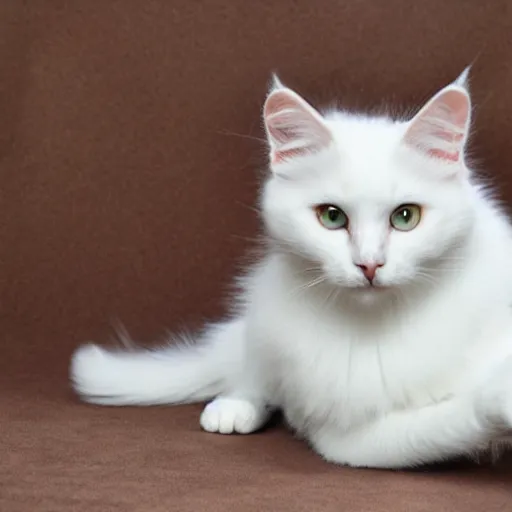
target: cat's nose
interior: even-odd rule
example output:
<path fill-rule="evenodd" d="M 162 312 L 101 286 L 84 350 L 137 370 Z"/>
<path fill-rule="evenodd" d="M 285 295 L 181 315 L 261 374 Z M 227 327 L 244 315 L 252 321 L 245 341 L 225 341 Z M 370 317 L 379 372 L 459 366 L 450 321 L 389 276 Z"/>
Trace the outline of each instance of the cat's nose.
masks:
<path fill-rule="evenodd" d="M 371 283 L 373 282 L 377 269 L 383 266 L 383 263 L 367 262 L 366 263 L 356 264 L 356 266 L 360 268 L 367 280 Z"/>

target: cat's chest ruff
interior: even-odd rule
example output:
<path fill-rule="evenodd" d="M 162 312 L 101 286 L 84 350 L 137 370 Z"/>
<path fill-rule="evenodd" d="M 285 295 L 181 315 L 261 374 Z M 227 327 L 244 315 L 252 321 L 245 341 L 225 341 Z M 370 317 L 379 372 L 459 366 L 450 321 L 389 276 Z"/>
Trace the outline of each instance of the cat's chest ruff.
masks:
<path fill-rule="evenodd" d="M 316 310 L 305 305 L 288 303 L 281 308 L 281 322 L 267 322 L 265 332 L 260 339 L 262 354 L 269 372 L 273 397 L 294 427 L 301 429 L 306 424 L 334 421 L 347 427 L 367 421 L 370 417 L 383 414 L 391 410 L 425 404 L 442 398 L 453 391 L 454 367 L 457 355 L 448 339 L 443 339 L 443 329 L 437 330 L 433 338 L 433 330 L 422 330 L 413 321 L 408 325 L 393 323 L 370 328 L 326 309 Z"/>

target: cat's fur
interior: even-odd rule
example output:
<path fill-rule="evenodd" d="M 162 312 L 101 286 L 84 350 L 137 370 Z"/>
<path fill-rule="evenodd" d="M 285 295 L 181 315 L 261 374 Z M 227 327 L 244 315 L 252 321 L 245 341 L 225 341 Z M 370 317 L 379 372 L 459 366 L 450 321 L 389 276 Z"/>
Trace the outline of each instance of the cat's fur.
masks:
<path fill-rule="evenodd" d="M 400 121 L 330 112 L 321 115 L 300 96 L 276 80 L 266 100 L 263 115 L 269 146 L 271 172 L 262 190 L 261 211 L 270 241 L 266 256 L 246 275 L 233 318 L 206 328 L 194 343 L 178 343 L 158 351 L 108 350 L 92 344 L 79 348 L 72 359 L 71 378 L 77 392 L 87 401 L 109 405 L 181 403 L 214 399 L 204 409 L 200 421 L 205 431 L 225 433 L 251 433 L 264 425 L 273 409 L 282 409 L 290 426 L 327 460 L 351 466 L 393 468 L 413 466 L 477 452 L 506 434 L 512 425 L 512 231 L 508 220 L 475 179 L 466 164 L 465 151 L 472 109 L 465 74 L 434 96 L 412 120 Z M 390 213 L 403 202 L 422 205 L 423 215 L 419 226 L 406 233 L 390 228 Z M 340 206 L 349 216 L 349 229 L 329 230 L 320 225 L 314 207 L 324 203 Z M 372 287 L 358 265 L 379 263 Z"/>

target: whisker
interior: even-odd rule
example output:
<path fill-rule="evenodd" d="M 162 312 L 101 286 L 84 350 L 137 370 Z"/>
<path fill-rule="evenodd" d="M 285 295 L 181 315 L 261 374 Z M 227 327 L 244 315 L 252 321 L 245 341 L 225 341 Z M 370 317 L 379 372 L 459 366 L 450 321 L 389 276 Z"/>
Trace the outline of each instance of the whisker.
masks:
<path fill-rule="evenodd" d="M 311 273 L 318 272 L 322 272 L 322 269 L 319 267 L 309 267 L 302 269 L 299 271 L 294 273 L 295 276 L 301 276 L 305 273 Z"/>
<path fill-rule="evenodd" d="M 261 211 L 257 208 L 251 205 L 249 205 L 240 201 L 236 200 L 238 201 L 235 201 L 236 204 L 250 210 L 251 211 L 257 213 L 259 216 L 261 213 Z"/>
<path fill-rule="evenodd" d="M 322 275 L 312 280 L 302 284 L 294 289 L 291 290 L 290 295 L 294 296 L 295 295 L 299 295 L 300 293 L 312 288 L 322 283 L 326 280 L 326 277 Z"/>
<path fill-rule="evenodd" d="M 452 267 L 421 267 L 422 271 L 434 273 L 439 272 L 457 272 L 463 270 L 463 267 L 454 266 Z"/>
<path fill-rule="evenodd" d="M 266 143 L 265 139 L 251 135 L 246 134 L 242 134 L 225 130 L 215 132 L 221 135 L 232 136 L 260 142 L 265 143 Z"/>
<path fill-rule="evenodd" d="M 428 274 L 424 273 L 418 273 L 417 275 L 419 283 L 420 282 L 422 282 L 434 286 L 439 284 L 439 281 L 432 276 Z"/>
<path fill-rule="evenodd" d="M 253 236 L 240 235 L 232 233 L 230 236 L 234 238 L 248 242 L 264 243 L 267 240 L 263 237 Z"/>
<path fill-rule="evenodd" d="M 453 256 L 442 256 L 436 259 L 440 261 L 453 260 L 462 260 L 467 259 L 463 256 L 451 255 Z"/>

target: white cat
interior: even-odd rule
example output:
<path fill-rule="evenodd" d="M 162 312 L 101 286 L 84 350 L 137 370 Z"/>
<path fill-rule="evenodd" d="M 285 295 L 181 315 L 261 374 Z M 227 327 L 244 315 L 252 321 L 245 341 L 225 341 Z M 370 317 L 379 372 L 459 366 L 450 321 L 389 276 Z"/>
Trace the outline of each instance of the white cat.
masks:
<path fill-rule="evenodd" d="M 194 343 L 183 342 L 158 350 L 108 350 L 91 344 L 79 348 L 72 359 L 71 376 L 75 389 L 86 401 L 108 405 L 183 403 L 213 399 L 202 412 L 200 424 L 208 432 L 248 434 L 262 427 L 275 407 L 282 410 L 289 425 L 328 461 L 360 467 L 403 468 L 474 453 L 507 434 L 512 425 L 512 231 L 508 220 L 475 179 L 465 162 L 465 147 L 470 127 L 471 107 L 466 73 L 436 94 L 412 120 L 402 121 L 336 112 L 321 113 L 276 79 L 264 105 L 263 116 L 268 140 L 271 172 L 262 189 L 261 208 L 269 241 L 266 256 L 245 276 L 232 319 L 206 328 Z"/>

